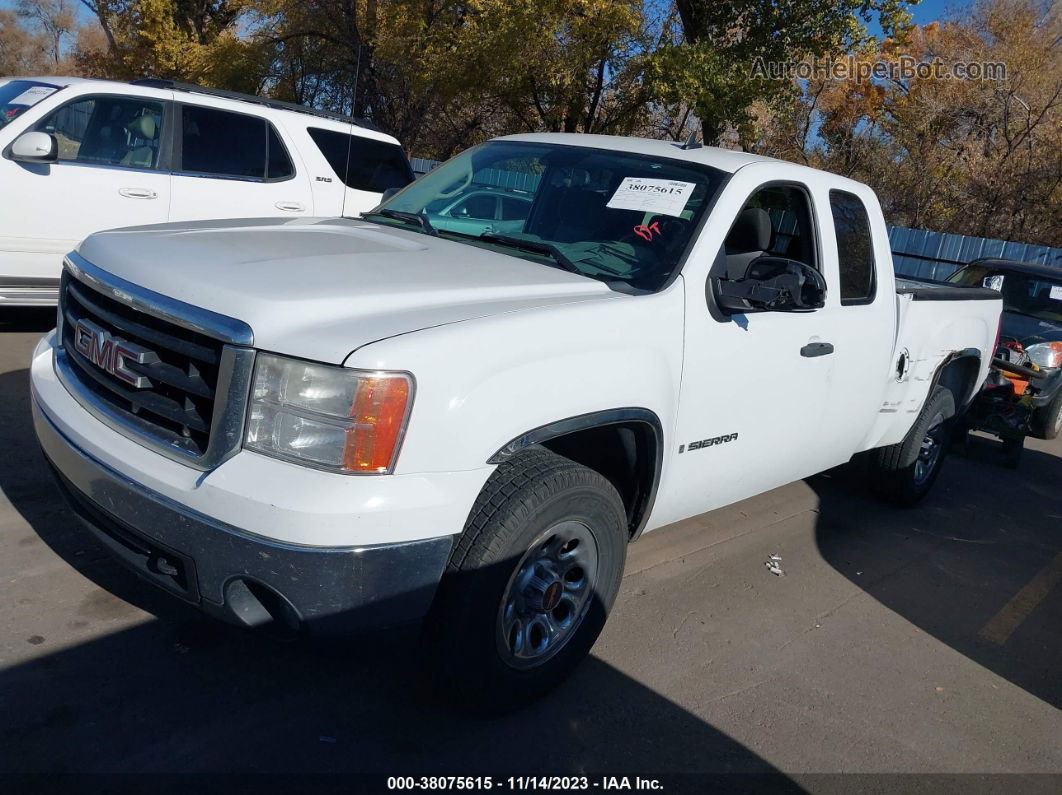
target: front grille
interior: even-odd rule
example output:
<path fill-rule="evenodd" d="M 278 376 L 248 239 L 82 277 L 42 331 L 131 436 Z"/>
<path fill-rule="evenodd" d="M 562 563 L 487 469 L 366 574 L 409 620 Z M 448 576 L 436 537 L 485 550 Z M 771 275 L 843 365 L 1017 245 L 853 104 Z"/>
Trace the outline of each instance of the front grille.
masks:
<path fill-rule="evenodd" d="M 237 327 L 243 324 L 159 296 L 123 282 L 112 284 L 102 281 L 107 275 L 82 260 L 65 268 L 60 287 L 60 348 L 57 354 L 57 370 L 71 392 L 92 412 L 127 435 L 141 437 L 170 456 L 203 469 L 218 463 L 238 448 L 246 393 L 254 354 L 250 348 L 227 345 L 226 341 L 173 321 L 185 319 L 172 310 L 177 307 L 200 319 L 228 321 Z M 140 364 L 128 356 L 120 357 L 127 378 L 141 381 L 136 386 L 115 375 L 115 359 L 101 352 L 103 344 L 122 344 L 146 354 Z M 96 349 L 85 343 L 80 351 L 75 343 L 79 321 L 102 341 Z M 169 303 L 157 314 L 152 313 L 156 303 L 137 301 L 144 296 Z M 90 276 L 83 281 L 72 274 L 71 270 Z M 219 337 L 230 330 L 222 326 Z"/>

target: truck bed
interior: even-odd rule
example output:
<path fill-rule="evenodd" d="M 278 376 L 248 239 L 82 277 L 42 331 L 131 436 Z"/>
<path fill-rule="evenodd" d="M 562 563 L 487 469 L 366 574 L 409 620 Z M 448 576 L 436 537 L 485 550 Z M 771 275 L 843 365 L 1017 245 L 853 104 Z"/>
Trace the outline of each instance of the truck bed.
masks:
<path fill-rule="evenodd" d="M 896 278 L 896 292 L 900 295 L 910 295 L 913 301 L 953 301 L 976 300 L 1000 300 L 999 292 L 988 288 L 980 287 L 964 287 L 943 283 L 919 281 L 901 278 Z"/>

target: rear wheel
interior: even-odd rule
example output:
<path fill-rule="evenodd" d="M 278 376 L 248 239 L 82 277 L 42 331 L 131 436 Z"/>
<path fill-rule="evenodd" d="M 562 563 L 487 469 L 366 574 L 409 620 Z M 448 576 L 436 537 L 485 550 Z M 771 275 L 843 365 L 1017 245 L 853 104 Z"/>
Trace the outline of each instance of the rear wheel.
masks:
<path fill-rule="evenodd" d="M 1050 403 L 1034 412 L 1032 420 L 1032 434 L 1042 439 L 1055 439 L 1062 431 L 1062 389 Z"/>
<path fill-rule="evenodd" d="M 596 472 L 544 449 L 535 447 L 498 466 L 474 506 L 466 528 L 454 550 L 426 627 L 437 678 L 444 694 L 473 708 L 508 709 L 540 696 L 561 682 L 585 658 L 603 627 L 616 596 L 622 575 L 628 538 L 626 514 L 620 496 L 608 480 Z"/>
<path fill-rule="evenodd" d="M 950 392 L 938 386 L 930 396 L 905 439 L 899 443 L 871 451 L 871 487 L 882 498 L 905 507 L 913 506 L 928 493 L 940 472 L 950 439 L 952 418 L 955 412 L 954 400 Z"/>

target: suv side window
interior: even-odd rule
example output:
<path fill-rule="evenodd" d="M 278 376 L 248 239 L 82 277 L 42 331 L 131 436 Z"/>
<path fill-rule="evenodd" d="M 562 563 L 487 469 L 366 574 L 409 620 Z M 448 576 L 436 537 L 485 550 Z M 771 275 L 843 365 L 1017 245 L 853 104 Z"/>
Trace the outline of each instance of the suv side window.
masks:
<path fill-rule="evenodd" d="M 474 194 L 455 205 L 447 214 L 453 217 L 464 217 L 478 219 L 495 220 L 497 197 L 489 194 Z"/>
<path fill-rule="evenodd" d="M 724 242 L 724 251 L 729 279 L 743 279 L 749 264 L 760 256 L 777 256 L 799 261 L 817 269 L 818 263 L 809 196 L 803 189 L 792 185 L 769 185 L 758 190 L 750 197 L 735 220 Z"/>
<path fill-rule="evenodd" d="M 402 188 L 414 180 L 412 169 L 401 147 L 391 143 L 362 136 L 353 136 L 340 132 L 322 128 L 310 127 L 306 130 L 335 173 L 347 187 L 358 190 L 380 193 L 392 188 Z"/>
<path fill-rule="evenodd" d="M 284 179 L 294 175 L 294 166 L 276 131 L 268 121 L 260 117 L 193 105 L 183 105 L 181 111 L 180 171 L 200 175 L 253 180 Z"/>
<path fill-rule="evenodd" d="M 868 303 L 874 299 L 876 289 L 874 252 L 868 214 L 861 200 L 854 194 L 838 190 L 831 190 L 829 196 L 836 236 L 840 274 L 841 304 L 848 305 Z"/>
<path fill-rule="evenodd" d="M 62 106 L 36 125 L 35 130 L 52 134 L 59 141 L 59 162 L 65 162 L 147 169 L 157 168 L 164 115 L 164 103 L 132 97 L 95 96 L 80 99 Z"/>

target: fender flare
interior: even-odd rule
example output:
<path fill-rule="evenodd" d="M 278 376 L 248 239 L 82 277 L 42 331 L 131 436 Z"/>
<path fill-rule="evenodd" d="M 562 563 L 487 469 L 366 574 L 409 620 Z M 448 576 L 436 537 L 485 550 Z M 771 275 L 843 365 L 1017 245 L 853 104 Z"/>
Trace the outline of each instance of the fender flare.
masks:
<path fill-rule="evenodd" d="M 635 508 L 630 540 L 636 540 L 642 533 L 654 505 L 661 479 L 664 447 L 663 426 L 657 414 L 650 409 L 639 407 L 624 407 L 595 411 L 554 421 L 527 431 L 515 437 L 502 446 L 487 460 L 488 464 L 500 464 L 519 452 L 531 446 L 541 444 L 555 438 L 590 429 L 623 424 L 642 424 L 650 429 L 654 449 L 651 456 L 650 467 L 651 482 L 648 490 Z"/>
<path fill-rule="evenodd" d="M 981 353 L 979 349 L 973 347 L 951 352 L 946 356 L 938 366 L 931 381 L 930 388 L 926 398 L 927 401 L 941 381 L 943 375 L 948 367 L 957 362 L 967 360 L 973 360 L 977 362 L 977 372 L 980 372 Z M 956 395 L 955 406 L 955 416 L 960 416 L 970 404 L 978 393 L 979 386 L 976 382 L 976 372 L 974 382 L 970 384 L 965 395 L 960 396 Z"/>

